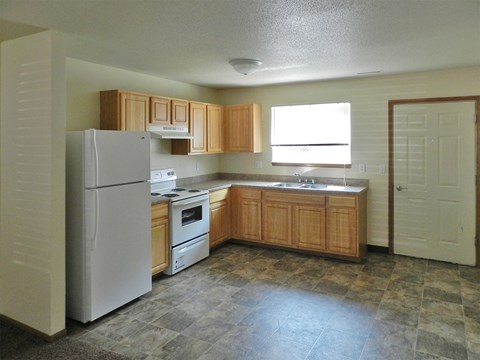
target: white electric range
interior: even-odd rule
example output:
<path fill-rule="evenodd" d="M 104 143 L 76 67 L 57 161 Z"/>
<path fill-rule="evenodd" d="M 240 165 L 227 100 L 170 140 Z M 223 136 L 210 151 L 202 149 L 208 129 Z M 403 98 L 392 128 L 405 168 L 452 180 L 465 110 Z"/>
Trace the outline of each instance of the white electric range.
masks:
<path fill-rule="evenodd" d="M 177 187 L 176 181 L 177 177 L 175 169 L 171 168 L 159 169 L 151 171 L 151 193 L 152 197 L 169 198 L 169 236 L 171 248 L 170 266 L 163 272 L 168 275 L 172 275 L 184 269 L 209 256 L 209 196 L 207 190 L 194 189 L 190 189 L 186 187 Z"/>

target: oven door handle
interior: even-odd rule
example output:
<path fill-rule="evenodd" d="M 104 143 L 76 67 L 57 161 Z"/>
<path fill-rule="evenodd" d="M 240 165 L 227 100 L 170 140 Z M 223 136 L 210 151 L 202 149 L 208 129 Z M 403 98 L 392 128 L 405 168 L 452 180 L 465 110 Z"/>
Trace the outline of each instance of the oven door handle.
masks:
<path fill-rule="evenodd" d="M 180 206 L 187 205 L 195 203 L 202 202 L 206 200 L 208 200 L 208 195 L 206 196 L 200 196 L 196 197 L 193 199 L 189 199 L 173 202 L 171 203 L 173 207 L 174 206 Z"/>
<path fill-rule="evenodd" d="M 192 249 L 202 245 L 203 241 L 204 243 L 206 239 L 206 237 L 201 237 L 195 241 L 190 243 L 179 251 L 179 253 L 184 253 L 182 252 L 188 251 Z"/>

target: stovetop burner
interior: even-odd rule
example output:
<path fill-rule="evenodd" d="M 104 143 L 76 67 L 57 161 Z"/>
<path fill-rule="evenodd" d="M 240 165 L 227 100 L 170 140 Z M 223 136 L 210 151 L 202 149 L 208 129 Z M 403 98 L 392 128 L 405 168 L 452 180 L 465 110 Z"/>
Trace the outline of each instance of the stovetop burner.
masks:
<path fill-rule="evenodd" d="M 171 198 L 172 203 L 173 202 L 204 195 L 205 194 L 209 194 L 207 190 L 194 189 L 190 189 L 184 185 L 177 186 L 176 181 L 177 177 L 174 169 L 168 168 L 170 169 L 160 169 L 151 171 L 151 195 L 153 196 L 165 198 Z"/>

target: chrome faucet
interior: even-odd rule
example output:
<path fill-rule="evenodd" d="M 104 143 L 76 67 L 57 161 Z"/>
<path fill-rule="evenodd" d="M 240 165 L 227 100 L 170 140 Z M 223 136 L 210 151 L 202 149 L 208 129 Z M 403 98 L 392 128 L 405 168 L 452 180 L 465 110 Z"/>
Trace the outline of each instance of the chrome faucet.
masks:
<path fill-rule="evenodd" d="M 298 176 L 298 183 L 302 183 L 302 179 L 300 174 L 298 173 L 294 173 L 294 176 Z"/>
<path fill-rule="evenodd" d="M 300 183 L 304 183 L 309 184 L 307 183 L 315 184 L 315 179 L 310 179 L 304 178 L 303 180 L 300 173 L 293 173 L 295 174 L 293 175 L 298 177 L 298 181 L 296 182 Z"/>

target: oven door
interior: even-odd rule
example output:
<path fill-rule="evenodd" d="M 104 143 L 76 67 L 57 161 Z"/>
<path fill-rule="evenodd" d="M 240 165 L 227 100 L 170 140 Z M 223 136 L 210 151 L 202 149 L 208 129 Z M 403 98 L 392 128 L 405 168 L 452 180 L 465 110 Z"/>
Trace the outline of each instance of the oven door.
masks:
<path fill-rule="evenodd" d="M 182 200 L 170 202 L 170 236 L 172 248 L 189 240 L 209 232 L 209 198 L 208 194 L 206 194 Z"/>

